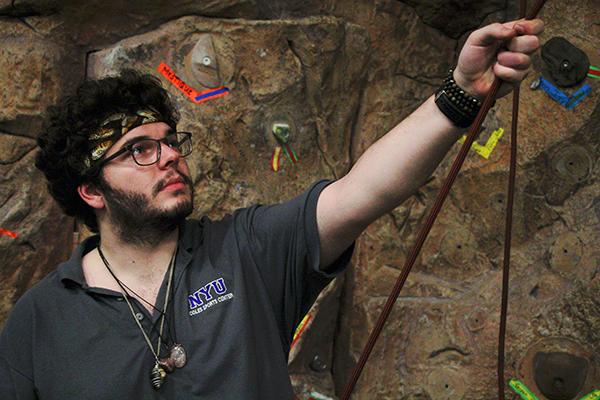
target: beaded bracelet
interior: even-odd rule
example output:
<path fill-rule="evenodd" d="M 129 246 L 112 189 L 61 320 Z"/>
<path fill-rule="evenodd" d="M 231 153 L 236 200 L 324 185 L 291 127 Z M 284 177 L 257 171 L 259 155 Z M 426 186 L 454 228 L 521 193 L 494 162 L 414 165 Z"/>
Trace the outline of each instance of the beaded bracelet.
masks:
<path fill-rule="evenodd" d="M 453 69 L 450 69 L 448 76 L 444 80 L 444 82 L 435 94 L 435 102 L 440 110 L 445 115 L 457 126 L 463 128 L 468 128 L 475 119 L 480 109 L 482 104 L 481 100 L 469 95 L 457 85 L 453 77 Z"/>

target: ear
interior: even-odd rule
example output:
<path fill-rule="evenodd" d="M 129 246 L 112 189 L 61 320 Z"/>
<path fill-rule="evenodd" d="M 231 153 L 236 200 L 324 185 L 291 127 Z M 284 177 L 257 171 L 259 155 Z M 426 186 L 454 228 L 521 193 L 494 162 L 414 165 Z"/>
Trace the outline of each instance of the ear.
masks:
<path fill-rule="evenodd" d="M 104 199 L 102 193 L 98 190 L 97 186 L 91 183 L 84 183 L 79 185 L 77 189 L 78 192 L 83 201 L 93 208 L 97 209 L 101 209 L 105 207 Z"/>

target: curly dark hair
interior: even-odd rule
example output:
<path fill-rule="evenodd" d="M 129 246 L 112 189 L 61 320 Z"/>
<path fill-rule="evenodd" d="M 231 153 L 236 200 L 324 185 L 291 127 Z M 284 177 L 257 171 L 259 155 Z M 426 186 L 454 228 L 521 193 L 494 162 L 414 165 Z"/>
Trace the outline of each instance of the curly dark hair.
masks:
<path fill-rule="evenodd" d="M 54 106 L 48 108 L 47 115 L 42 131 L 37 140 L 39 148 L 35 163 L 36 167 L 43 172 L 47 179 L 49 192 L 67 215 L 75 217 L 84 223 L 93 232 L 99 232 L 95 212 L 81 198 L 77 191 L 78 186 L 84 183 L 101 184 L 101 177 L 98 171 L 87 171 L 83 160 L 90 150 L 89 133 L 100 125 L 105 118 L 115 113 L 131 113 L 150 106 L 160 114 L 163 121 L 172 127 L 176 127 L 179 116 L 168 94 L 157 78 L 147 74 L 142 74 L 134 70 L 126 69 L 116 76 L 95 80 L 86 81 L 79 86 L 74 93 L 65 97 Z"/>

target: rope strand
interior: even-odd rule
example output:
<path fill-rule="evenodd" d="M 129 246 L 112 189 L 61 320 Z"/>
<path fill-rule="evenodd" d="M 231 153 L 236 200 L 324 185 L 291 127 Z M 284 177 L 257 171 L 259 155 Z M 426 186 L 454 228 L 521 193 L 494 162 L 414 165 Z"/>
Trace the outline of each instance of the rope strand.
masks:
<path fill-rule="evenodd" d="M 349 380 L 342 393 L 341 400 L 348 400 L 355 386 L 375 344 L 407 278 L 447 196 L 464 161 L 471 146 L 475 139 L 486 116 L 494 101 L 501 83 L 496 77 L 489 91 L 477 116 L 470 128 L 465 141 L 446 178 L 424 225 L 419 232 L 415 243 L 392 290 L 360 357 L 352 372 Z M 526 18 L 528 20 L 535 18 L 546 0 L 538 0 Z M 513 130 L 514 135 L 517 130 Z"/>

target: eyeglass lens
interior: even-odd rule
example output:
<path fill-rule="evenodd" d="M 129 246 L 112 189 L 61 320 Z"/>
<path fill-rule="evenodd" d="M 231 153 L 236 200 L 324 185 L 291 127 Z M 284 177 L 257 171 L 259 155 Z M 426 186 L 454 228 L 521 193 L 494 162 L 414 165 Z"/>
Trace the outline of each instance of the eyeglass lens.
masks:
<path fill-rule="evenodd" d="M 176 133 L 161 140 L 149 139 L 140 140 L 131 146 L 131 153 L 136 163 L 140 165 L 150 165 L 156 163 L 160 158 L 161 148 L 161 142 L 165 142 L 169 147 L 179 152 L 181 156 L 185 157 L 191 153 L 192 149 L 190 134 L 184 133 Z"/>

